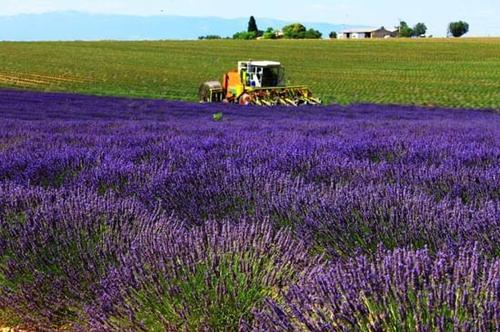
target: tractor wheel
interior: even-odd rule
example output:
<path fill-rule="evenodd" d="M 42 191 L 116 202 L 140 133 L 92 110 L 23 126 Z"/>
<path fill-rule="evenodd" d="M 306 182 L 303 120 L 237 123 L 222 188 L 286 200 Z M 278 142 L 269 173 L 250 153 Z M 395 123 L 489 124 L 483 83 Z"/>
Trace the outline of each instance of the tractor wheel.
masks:
<path fill-rule="evenodd" d="M 204 83 L 200 86 L 198 93 L 199 101 L 202 103 L 210 102 L 214 102 L 216 100 L 213 100 L 212 91 L 222 91 L 222 87 L 219 81 L 209 81 Z"/>
<path fill-rule="evenodd" d="M 239 104 L 245 106 L 250 104 L 252 100 L 252 98 L 249 94 L 245 93 L 241 95 L 239 99 Z"/>

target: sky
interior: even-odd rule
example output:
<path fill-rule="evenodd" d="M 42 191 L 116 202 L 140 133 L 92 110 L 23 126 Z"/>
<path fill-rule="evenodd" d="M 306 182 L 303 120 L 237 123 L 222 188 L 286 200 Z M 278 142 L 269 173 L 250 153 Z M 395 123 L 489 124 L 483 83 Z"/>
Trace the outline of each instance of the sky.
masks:
<path fill-rule="evenodd" d="M 424 0 L 416 1 L 384 0 L 257 0 L 239 2 L 234 0 L 78 0 L 0 0 L 0 16 L 30 13 L 41 13 L 59 11 L 79 11 L 92 13 L 125 14 L 148 16 L 153 15 L 211 16 L 230 18 L 251 16 L 306 22 L 321 22 L 379 27 L 382 26 L 393 27 L 402 19 L 412 25 L 419 22 L 425 22 L 429 29 L 428 33 L 438 36 L 445 35 L 448 23 L 452 21 L 466 20 L 471 25 L 470 36 L 500 36 L 500 0 Z"/>

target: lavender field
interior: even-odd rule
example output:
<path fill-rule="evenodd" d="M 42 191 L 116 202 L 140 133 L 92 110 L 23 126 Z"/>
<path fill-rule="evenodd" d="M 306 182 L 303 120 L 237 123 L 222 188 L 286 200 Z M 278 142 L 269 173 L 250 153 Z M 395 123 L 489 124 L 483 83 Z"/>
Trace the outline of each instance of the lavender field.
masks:
<path fill-rule="evenodd" d="M 129 331 L 496 331 L 500 329 L 500 114 L 490 111 L 368 105 L 287 108 L 242 108 L 234 106 L 0 90 L 0 326 L 22 326 L 40 330 Z M 222 120 L 215 121 L 212 114 L 222 112 Z"/>

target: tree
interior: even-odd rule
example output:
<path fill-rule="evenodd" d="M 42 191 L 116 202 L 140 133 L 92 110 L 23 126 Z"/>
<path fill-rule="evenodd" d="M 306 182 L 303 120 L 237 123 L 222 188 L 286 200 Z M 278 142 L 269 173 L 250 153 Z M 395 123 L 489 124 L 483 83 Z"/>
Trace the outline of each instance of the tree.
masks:
<path fill-rule="evenodd" d="M 405 21 L 401 21 L 399 26 L 397 28 L 399 32 L 399 36 L 402 37 L 408 38 L 413 36 L 414 34 L 413 29 L 409 27 L 407 23 Z"/>
<path fill-rule="evenodd" d="M 413 36 L 419 37 L 425 35 L 427 31 L 427 28 L 425 24 L 423 23 L 418 23 L 414 26 L 413 31 Z"/>
<path fill-rule="evenodd" d="M 286 26 L 282 28 L 284 38 L 291 39 L 319 39 L 322 37 L 322 33 L 320 31 L 313 29 L 308 29 L 303 25 L 299 23 L 295 23 Z"/>
<path fill-rule="evenodd" d="M 456 22 L 451 22 L 449 25 L 448 30 L 448 34 L 453 36 L 457 38 L 462 36 L 468 32 L 469 30 L 469 24 L 463 21 L 460 21 Z"/>
<path fill-rule="evenodd" d="M 337 39 L 338 35 L 337 36 L 337 32 L 333 31 L 329 34 L 329 38 L 332 39 Z"/>
<path fill-rule="evenodd" d="M 305 38 L 306 28 L 305 26 L 299 23 L 294 23 L 283 27 L 283 34 L 285 38 L 290 39 L 301 39 Z"/>
<path fill-rule="evenodd" d="M 255 16 L 251 16 L 248 23 L 248 27 L 247 32 L 255 32 L 257 35 L 259 31 L 257 25 L 256 21 L 254 17 Z"/>
<path fill-rule="evenodd" d="M 304 33 L 304 38 L 307 39 L 319 39 L 322 37 L 322 33 L 319 31 L 311 28 Z"/>

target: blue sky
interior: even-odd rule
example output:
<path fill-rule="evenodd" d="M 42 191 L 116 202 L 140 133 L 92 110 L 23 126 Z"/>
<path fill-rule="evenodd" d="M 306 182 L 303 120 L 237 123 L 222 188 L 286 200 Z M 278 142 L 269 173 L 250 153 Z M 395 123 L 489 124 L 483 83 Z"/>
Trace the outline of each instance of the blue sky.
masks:
<path fill-rule="evenodd" d="M 400 18 L 412 24 L 422 21 L 426 23 L 429 28 L 429 33 L 437 35 L 446 35 L 446 25 L 453 20 L 465 20 L 470 23 L 471 27 L 470 35 L 500 35 L 500 0 L 423 0 L 417 1 L 383 0 L 262 0 L 239 1 L 231 0 L 70 0 L 0 0 L 0 15 L 14 15 L 24 13 L 38 13 L 73 10 L 94 13 L 147 15 L 215 16 L 229 18 L 252 16 L 309 22 L 326 22 L 346 24 L 356 24 L 374 26 L 395 26 Z M 243 5 L 236 8 L 237 2 Z"/>

